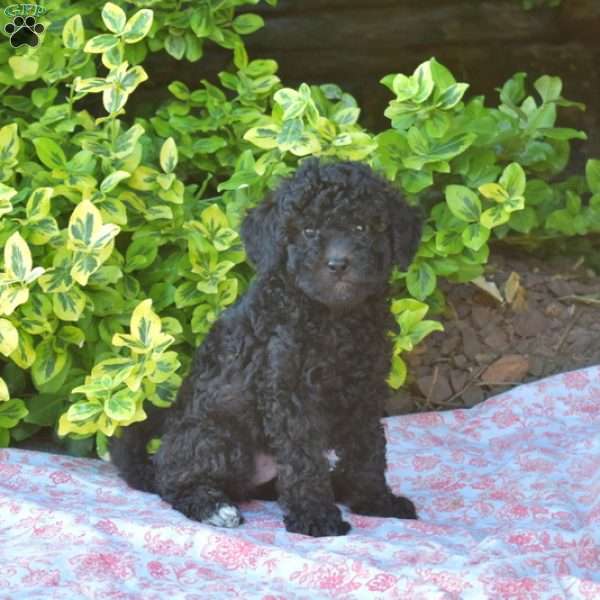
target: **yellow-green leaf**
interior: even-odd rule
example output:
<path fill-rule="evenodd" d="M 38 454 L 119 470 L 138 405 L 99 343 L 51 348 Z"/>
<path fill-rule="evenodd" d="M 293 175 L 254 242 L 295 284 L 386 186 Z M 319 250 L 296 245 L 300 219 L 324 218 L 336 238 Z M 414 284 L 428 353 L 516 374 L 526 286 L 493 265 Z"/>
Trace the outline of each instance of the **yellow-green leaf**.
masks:
<path fill-rule="evenodd" d="M 153 371 L 149 376 L 150 380 L 155 383 L 161 383 L 169 379 L 181 365 L 180 361 L 178 360 L 176 352 L 171 351 L 169 352 L 164 352 L 155 363 Z"/>
<path fill-rule="evenodd" d="M 15 55 L 9 57 L 8 62 L 13 72 L 15 79 L 22 81 L 32 81 L 37 78 L 39 66 L 40 66 L 39 58 L 34 55 Z"/>
<path fill-rule="evenodd" d="M 128 94 L 115 86 L 112 86 L 104 90 L 103 95 L 103 105 L 106 111 L 111 114 L 120 111 L 128 100 Z"/>
<path fill-rule="evenodd" d="M 266 125 L 251 128 L 244 134 L 243 138 L 258 147 L 264 149 L 272 149 L 278 147 L 278 137 L 281 132 L 281 128 L 274 125 Z"/>
<path fill-rule="evenodd" d="M 407 373 L 407 368 L 405 363 L 401 357 L 397 356 L 392 356 L 392 368 L 387 380 L 387 381 L 391 388 L 396 389 L 400 388 L 404 383 L 406 379 Z"/>
<path fill-rule="evenodd" d="M 66 414 L 68 420 L 73 423 L 76 423 L 93 419 L 103 412 L 103 406 L 98 400 L 84 400 L 83 401 L 79 401 L 70 406 Z"/>
<path fill-rule="evenodd" d="M 94 78 L 87 78 L 83 79 L 77 76 L 74 81 L 75 91 L 79 92 L 90 93 L 97 93 L 103 91 L 111 85 L 105 79 L 96 77 Z"/>
<path fill-rule="evenodd" d="M 120 422 L 130 420 L 135 414 L 138 400 L 141 400 L 141 394 L 139 393 L 133 394 L 130 389 L 127 387 L 113 394 L 106 402 L 104 406 L 104 413 L 111 419 Z"/>
<path fill-rule="evenodd" d="M 115 358 L 107 359 L 95 365 L 92 370 L 91 374 L 93 378 L 110 377 L 114 382 L 117 385 L 126 380 L 131 374 L 136 364 L 129 358 L 117 357 Z"/>
<path fill-rule="evenodd" d="M 119 183 L 125 179 L 129 178 L 131 175 L 128 171 L 119 170 L 112 173 L 105 178 L 100 185 L 100 191 L 103 193 L 108 193 L 114 189 Z"/>
<path fill-rule="evenodd" d="M 17 330 L 11 321 L 4 319 L 0 319 L 0 353 L 6 356 L 8 356 L 14 352 L 17 348 L 19 335 Z"/>
<path fill-rule="evenodd" d="M 53 306 L 53 310 L 57 317 L 64 321 L 75 322 L 79 320 L 85 308 L 87 298 L 84 292 L 80 290 L 77 286 L 73 286 L 68 292 L 60 292 L 52 294 Z"/>
<path fill-rule="evenodd" d="M 176 143 L 172 137 L 169 137 L 163 144 L 160 153 L 160 163 L 161 167 L 165 173 L 172 173 L 176 166 L 178 161 L 178 155 Z"/>
<path fill-rule="evenodd" d="M 489 183 L 481 185 L 478 189 L 480 193 L 486 198 L 491 199 L 499 203 L 505 202 L 508 199 L 509 195 L 505 189 L 500 185 L 496 183 Z"/>
<path fill-rule="evenodd" d="M 206 227 L 209 233 L 214 235 L 219 228 L 229 228 L 229 223 L 228 218 L 217 204 L 212 204 L 212 205 L 203 210 L 201 214 L 201 221 Z"/>
<path fill-rule="evenodd" d="M 72 49 L 77 49 L 82 47 L 85 40 L 85 36 L 82 18 L 80 15 L 75 15 L 67 20 L 63 28 L 62 38 L 65 48 Z"/>
<path fill-rule="evenodd" d="M 52 239 L 60 235 L 58 224 L 53 217 L 43 217 L 38 219 L 30 221 L 28 226 L 29 236 L 29 240 L 32 245 L 45 245 Z"/>
<path fill-rule="evenodd" d="M 20 145 L 18 135 L 17 125 L 15 122 L 0 128 L 0 163 L 10 163 L 16 160 Z"/>
<path fill-rule="evenodd" d="M 12 212 L 13 208 L 10 200 L 18 193 L 15 189 L 4 184 L 0 182 L 0 217 L 5 214 Z"/>
<path fill-rule="evenodd" d="M 117 44 L 102 54 L 101 59 L 103 65 L 108 69 L 112 69 L 117 67 L 124 63 L 124 45 L 122 41 L 119 41 Z"/>
<path fill-rule="evenodd" d="M 60 146 L 50 138 L 36 138 L 33 141 L 38 157 L 43 164 L 50 169 L 62 169 L 66 167 L 67 160 L 64 152 Z"/>
<path fill-rule="evenodd" d="M 133 15 L 127 22 L 122 34 L 122 38 L 126 43 L 130 44 L 138 42 L 146 36 L 150 30 L 153 20 L 153 11 L 149 9 L 142 9 Z"/>
<path fill-rule="evenodd" d="M 63 437 L 71 433 L 77 434 L 83 436 L 87 436 L 95 433 L 98 429 L 98 425 L 93 421 L 84 422 L 81 426 L 70 421 L 67 416 L 66 412 L 59 418 L 58 429 L 58 436 Z"/>
<path fill-rule="evenodd" d="M 103 22 L 109 31 L 116 34 L 122 33 L 126 23 L 126 14 L 120 7 L 108 1 L 104 6 L 101 13 Z"/>
<path fill-rule="evenodd" d="M 148 79 L 148 76 L 145 70 L 140 66 L 136 66 L 125 72 L 122 76 L 118 77 L 118 81 L 121 87 L 126 94 L 130 94 L 137 88 L 139 84 Z"/>
<path fill-rule="evenodd" d="M 42 187 L 34 190 L 29 197 L 26 206 L 26 215 L 28 219 L 39 219 L 47 216 L 50 211 L 50 201 L 55 190 L 51 187 Z"/>
<path fill-rule="evenodd" d="M 26 242 L 17 231 L 7 240 L 4 250 L 4 263 L 6 272 L 11 281 L 25 282 L 32 269 L 32 255 Z"/>
<path fill-rule="evenodd" d="M 53 346 L 52 340 L 45 340 L 38 345 L 36 349 L 36 357 L 31 370 L 32 378 L 34 383 L 38 389 L 45 384 L 54 378 L 65 368 L 67 361 L 67 354 L 63 351 L 57 351 Z"/>
<path fill-rule="evenodd" d="M 156 338 L 161 331 L 161 326 L 160 319 L 152 309 L 152 299 L 147 299 L 139 304 L 133 311 L 130 324 L 131 334 L 135 336 L 146 347 L 151 346 L 153 338 Z"/>
<path fill-rule="evenodd" d="M 114 47 L 118 42 L 118 37 L 114 35 L 110 34 L 102 34 L 95 36 L 88 41 L 83 50 L 88 53 L 102 53 L 107 51 Z"/>
<path fill-rule="evenodd" d="M 11 399 L 0 404 L 0 427 L 5 428 L 11 428 L 16 426 L 28 413 L 28 411 L 23 400 L 17 399 Z"/>
<path fill-rule="evenodd" d="M 34 362 L 36 357 L 36 352 L 33 343 L 33 337 L 23 331 L 19 331 L 18 347 L 9 357 L 23 370 L 29 369 Z"/>
<path fill-rule="evenodd" d="M 485 228 L 491 229 L 507 222 L 510 217 L 510 213 L 503 208 L 503 205 L 499 204 L 485 210 L 481 215 L 480 222 Z"/>
<path fill-rule="evenodd" d="M 87 249 L 91 247 L 102 225 L 102 221 L 100 213 L 93 203 L 88 200 L 84 200 L 77 205 L 73 211 L 69 220 L 69 237 L 73 249 Z"/>
<path fill-rule="evenodd" d="M 86 286 L 89 278 L 101 265 L 99 258 L 86 252 L 76 252 L 74 258 L 70 273 L 74 280 L 82 286 Z"/>
<path fill-rule="evenodd" d="M 140 191 L 150 191 L 156 189 L 157 185 L 156 182 L 156 178 L 159 172 L 151 168 L 144 166 L 139 166 L 133 173 L 127 183 L 130 188 Z"/>
<path fill-rule="evenodd" d="M 0 402 L 5 402 L 9 400 L 10 396 L 8 388 L 4 380 L 0 377 Z"/>
<path fill-rule="evenodd" d="M 29 297 L 29 291 L 27 287 L 21 284 L 11 285 L 5 288 L 0 291 L 0 314 L 11 315 L 18 306 L 26 303 Z"/>

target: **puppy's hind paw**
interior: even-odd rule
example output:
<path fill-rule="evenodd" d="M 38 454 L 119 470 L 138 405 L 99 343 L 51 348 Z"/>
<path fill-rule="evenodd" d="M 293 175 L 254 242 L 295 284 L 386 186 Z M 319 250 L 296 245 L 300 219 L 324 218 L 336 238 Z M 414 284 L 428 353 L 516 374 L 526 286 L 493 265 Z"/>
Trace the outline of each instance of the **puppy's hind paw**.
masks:
<path fill-rule="evenodd" d="M 413 502 L 407 498 L 402 496 L 396 496 L 392 494 L 387 494 L 368 501 L 363 501 L 357 504 L 350 505 L 352 512 L 362 515 L 380 517 L 406 519 L 418 519 L 415 506 Z"/>
<path fill-rule="evenodd" d="M 227 504 L 218 504 L 213 514 L 202 520 L 202 523 L 204 523 L 219 527 L 234 528 L 242 524 L 244 520 L 239 510 L 236 506 Z"/>

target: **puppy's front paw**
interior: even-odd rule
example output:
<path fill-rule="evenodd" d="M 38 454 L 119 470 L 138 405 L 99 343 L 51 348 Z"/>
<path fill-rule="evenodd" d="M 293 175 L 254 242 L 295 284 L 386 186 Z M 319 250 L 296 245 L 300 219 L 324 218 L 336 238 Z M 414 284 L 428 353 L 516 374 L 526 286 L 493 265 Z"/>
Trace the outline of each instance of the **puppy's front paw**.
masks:
<path fill-rule="evenodd" d="M 338 536 L 345 535 L 350 529 L 350 524 L 342 520 L 340 512 L 338 508 L 334 506 L 329 510 L 324 510 L 318 514 L 295 511 L 291 512 L 284 517 L 284 521 L 287 531 L 315 537 L 332 536 Z"/>
<path fill-rule="evenodd" d="M 393 517 L 403 519 L 418 519 L 415 506 L 408 498 L 391 494 L 386 494 L 376 498 L 350 505 L 353 513 L 364 515 L 382 517 Z"/>

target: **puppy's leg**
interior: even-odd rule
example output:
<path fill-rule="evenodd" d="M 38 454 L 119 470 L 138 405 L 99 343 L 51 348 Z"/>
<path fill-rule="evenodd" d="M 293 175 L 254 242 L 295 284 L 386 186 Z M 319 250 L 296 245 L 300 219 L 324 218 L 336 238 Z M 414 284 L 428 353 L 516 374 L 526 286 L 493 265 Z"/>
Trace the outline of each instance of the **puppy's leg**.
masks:
<path fill-rule="evenodd" d="M 338 459 L 332 478 L 336 499 L 348 505 L 353 512 L 370 516 L 393 517 L 405 519 L 417 519 L 415 505 L 408 498 L 393 495 L 385 480 L 386 460 L 385 454 L 386 442 L 382 423 L 378 417 L 361 415 L 360 418 L 351 419 L 342 430 L 338 431 L 336 437 L 336 452 Z"/>
<path fill-rule="evenodd" d="M 167 433 L 163 436 L 160 448 L 155 457 L 157 490 L 163 499 L 189 518 L 216 526 L 236 527 L 244 521 L 234 501 L 245 497 L 254 465 L 250 442 L 245 431 L 233 422 L 216 422 L 208 419 L 198 420 L 183 417 L 169 426 Z"/>
<path fill-rule="evenodd" d="M 329 464 L 324 452 L 325 444 L 321 433 L 316 425 L 317 421 L 308 417 L 304 412 L 288 411 L 288 407 L 279 404 L 269 424 L 276 433 L 270 442 L 278 464 L 277 483 L 278 499 L 285 512 L 284 521 L 287 531 L 316 537 L 325 536 L 344 535 L 349 531 L 350 525 L 342 520 L 339 508 L 335 505 L 329 470 Z M 298 406 L 297 398 L 290 403 Z"/>

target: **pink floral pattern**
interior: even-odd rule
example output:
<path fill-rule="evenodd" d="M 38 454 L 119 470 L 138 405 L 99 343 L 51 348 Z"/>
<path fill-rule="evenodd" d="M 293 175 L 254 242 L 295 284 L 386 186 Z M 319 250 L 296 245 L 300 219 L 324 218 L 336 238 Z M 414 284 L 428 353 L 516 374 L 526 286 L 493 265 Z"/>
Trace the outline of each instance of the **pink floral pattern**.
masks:
<path fill-rule="evenodd" d="M 247 522 L 237 530 L 216 529 L 187 520 L 154 495 L 132 491 L 116 475 L 114 467 L 103 462 L 11 449 L 0 450 L 0 599 L 42 598 L 47 599 L 104 598 L 121 600 L 179 598 L 190 600 L 229 598 L 271 600 L 318 599 L 434 599 L 487 598 L 517 600 L 600 599 L 600 367 L 593 367 L 515 388 L 472 409 L 389 418 L 384 423 L 389 442 L 389 485 L 416 501 L 421 520 L 413 522 L 354 515 L 342 508 L 353 529 L 347 537 L 315 539 L 287 533 L 282 527 L 281 512 L 275 503 L 254 501 L 241 506 Z"/>

